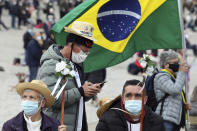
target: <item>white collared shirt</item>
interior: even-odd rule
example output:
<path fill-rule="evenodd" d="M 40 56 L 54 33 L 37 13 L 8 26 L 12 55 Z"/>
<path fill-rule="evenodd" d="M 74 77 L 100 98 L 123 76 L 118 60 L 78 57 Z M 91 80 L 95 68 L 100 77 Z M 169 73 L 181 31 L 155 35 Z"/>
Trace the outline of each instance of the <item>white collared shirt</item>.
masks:
<path fill-rule="evenodd" d="M 42 118 L 40 120 L 33 122 L 32 123 L 31 118 L 26 117 L 24 113 L 24 119 L 25 119 L 28 131 L 42 131 L 40 130 Z"/>
<path fill-rule="evenodd" d="M 140 131 L 140 123 L 133 124 L 127 121 L 128 129 L 128 131 Z"/>

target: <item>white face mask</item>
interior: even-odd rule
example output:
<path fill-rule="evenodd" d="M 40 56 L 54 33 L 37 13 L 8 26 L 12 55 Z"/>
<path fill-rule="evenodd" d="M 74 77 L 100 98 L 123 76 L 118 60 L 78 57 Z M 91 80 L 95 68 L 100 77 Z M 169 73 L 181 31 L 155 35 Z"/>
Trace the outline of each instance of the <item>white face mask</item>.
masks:
<path fill-rule="evenodd" d="M 86 58 L 88 55 L 81 50 L 79 53 L 74 53 L 76 52 L 72 51 L 72 61 L 75 63 L 80 63 L 84 62 Z"/>

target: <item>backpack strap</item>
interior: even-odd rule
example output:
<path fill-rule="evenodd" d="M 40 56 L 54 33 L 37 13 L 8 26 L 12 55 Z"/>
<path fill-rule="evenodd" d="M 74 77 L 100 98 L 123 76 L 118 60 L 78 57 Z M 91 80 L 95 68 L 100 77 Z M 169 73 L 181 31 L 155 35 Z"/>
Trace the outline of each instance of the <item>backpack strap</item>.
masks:
<path fill-rule="evenodd" d="M 168 93 L 165 93 L 165 96 L 158 101 L 158 105 L 161 101 L 162 102 L 160 111 L 160 115 L 162 115 L 163 111 L 163 108 L 165 100 L 169 95 Z M 171 76 L 171 80 L 175 83 L 175 79 L 170 75 Z M 162 73 L 169 73 L 165 71 L 164 71 L 159 72 Z"/>
<path fill-rule="evenodd" d="M 162 115 L 163 111 L 164 102 L 165 100 L 169 95 L 170 94 L 165 94 L 165 96 L 161 99 L 158 101 L 158 105 L 161 101 L 162 102 L 160 111 L 160 115 Z"/>

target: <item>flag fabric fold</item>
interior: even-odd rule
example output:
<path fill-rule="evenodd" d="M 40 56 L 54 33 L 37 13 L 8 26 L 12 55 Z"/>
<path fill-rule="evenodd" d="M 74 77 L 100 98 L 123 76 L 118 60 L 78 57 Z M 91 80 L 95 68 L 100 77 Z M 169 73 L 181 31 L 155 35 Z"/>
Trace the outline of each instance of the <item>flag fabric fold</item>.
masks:
<path fill-rule="evenodd" d="M 76 17 L 75 21 L 84 21 L 92 24 L 94 28 L 93 37 L 98 41 L 95 41 L 95 44 L 99 45 L 111 51 L 119 53 L 123 52 L 123 51 L 129 40 L 135 32 L 146 19 L 149 15 L 150 15 L 166 1 L 167 0 L 97 0 L 97 1 L 94 5 L 81 15 L 77 18 Z M 72 22 L 68 27 L 72 26 Z"/>
<path fill-rule="evenodd" d="M 142 50 L 157 49 L 181 49 L 182 47 L 182 37 L 181 28 L 178 9 L 178 4 L 177 0 L 169 0 L 166 2 L 148 17 L 142 24 L 139 28 L 133 35 L 126 46 L 123 52 L 121 53 L 115 53 L 95 44 L 91 50 L 90 53 L 91 55 L 87 57 L 87 58 L 84 64 L 85 70 L 85 72 L 90 72 L 96 70 L 101 69 L 115 65 L 120 63 L 128 59 L 129 58 L 138 51 Z"/>
<path fill-rule="evenodd" d="M 178 9 L 178 5 L 177 0 L 162 0 L 158 3 L 154 0 L 133 0 L 135 6 L 130 6 L 133 8 L 126 7 L 128 3 L 126 4 L 121 4 L 119 0 L 87 0 L 77 7 L 64 17 L 54 26 L 52 30 L 55 36 L 56 42 L 59 44 L 64 45 L 66 38 L 67 33 L 63 31 L 63 26 L 71 26 L 73 21 L 85 21 L 91 23 L 95 29 L 93 35 L 97 40 L 93 46 L 84 64 L 85 72 L 89 72 L 104 68 L 115 65 L 124 61 L 132 56 L 136 52 L 141 50 L 158 49 L 181 48 L 182 44 L 181 28 L 180 23 Z M 128 22 L 126 23 L 121 23 L 121 21 L 117 21 L 117 19 L 124 20 Z M 129 0 L 123 0 L 122 2 L 129 2 Z M 122 25 L 124 24 L 128 24 L 129 26 Z M 121 28 L 117 27 L 121 24 Z M 115 24 L 113 24 L 113 19 L 114 21 Z"/>

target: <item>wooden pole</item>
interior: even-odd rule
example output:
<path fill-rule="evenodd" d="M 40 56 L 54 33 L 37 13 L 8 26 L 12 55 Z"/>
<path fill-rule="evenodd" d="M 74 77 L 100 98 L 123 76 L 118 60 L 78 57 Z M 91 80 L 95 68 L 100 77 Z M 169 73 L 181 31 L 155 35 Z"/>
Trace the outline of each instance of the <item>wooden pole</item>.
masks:
<path fill-rule="evenodd" d="M 142 106 L 140 120 L 140 131 L 144 130 L 143 129 L 143 125 L 144 111 L 144 89 L 142 92 Z"/>
<path fill-rule="evenodd" d="M 143 75 L 142 88 L 143 88 L 142 93 L 142 106 L 140 118 L 140 131 L 144 130 L 143 129 L 143 125 L 144 111 L 144 102 L 145 104 L 144 100 L 145 94 L 144 90 L 145 86 L 145 82 L 146 78 L 144 74 Z"/>
<path fill-rule="evenodd" d="M 182 48 L 183 56 L 183 60 L 187 62 L 186 51 L 186 43 L 184 35 L 184 30 L 183 15 L 183 2 L 182 0 L 178 0 L 179 16 L 181 28 L 182 36 Z M 188 78 L 188 74 L 186 75 L 185 92 L 186 97 L 186 101 L 188 104 L 190 100 L 189 99 L 188 92 L 189 94 L 189 89 Z M 188 131 L 190 127 L 189 114 L 189 110 L 187 110 L 187 114 L 186 125 L 186 131 Z"/>
<path fill-rule="evenodd" d="M 64 123 L 64 103 L 65 99 L 64 94 L 65 96 L 65 90 L 63 90 L 62 93 L 62 99 L 61 112 L 61 125 L 64 125 L 63 121 Z"/>

